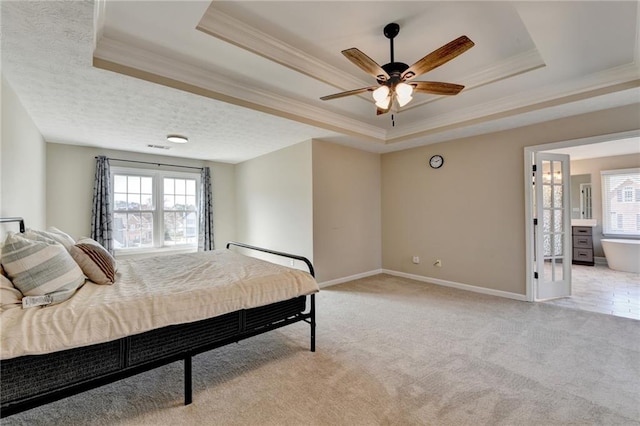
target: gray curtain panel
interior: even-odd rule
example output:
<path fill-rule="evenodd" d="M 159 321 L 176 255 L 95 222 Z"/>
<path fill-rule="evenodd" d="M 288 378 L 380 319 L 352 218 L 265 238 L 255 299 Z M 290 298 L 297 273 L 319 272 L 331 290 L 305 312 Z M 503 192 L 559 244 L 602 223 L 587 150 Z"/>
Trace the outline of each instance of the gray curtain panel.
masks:
<path fill-rule="evenodd" d="M 201 187 L 199 205 L 199 230 L 198 251 L 208 251 L 214 249 L 213 214 L 210 167 L 203 167 L 201 171 Z"/>
<path fill-rule="evenodd" d="M 111 201 L 110 167 L 108 158 L 104 156 L 99 156 L 96 160 L 96 170 L 94 187 L 93 204 L 91 222 L 91 238 L 98 242 L 108 251 L 112 254 L 114 253 L 112 236 L 113 230 L 113 211 Z"/>

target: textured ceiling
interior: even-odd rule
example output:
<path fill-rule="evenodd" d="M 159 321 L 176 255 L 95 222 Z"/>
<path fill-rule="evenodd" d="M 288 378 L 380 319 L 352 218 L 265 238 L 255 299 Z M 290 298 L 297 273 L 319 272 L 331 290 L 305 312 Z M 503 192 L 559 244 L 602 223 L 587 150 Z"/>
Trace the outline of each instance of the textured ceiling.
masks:
<path fill-rule="evenodd" d="M 332 141 L 375 152 L 387 152 L 638 102 L 640 98 L 638 58 L 638 2 L 566 2 L 397 2 L 147 1 L 50 1 L 2 2 L 2 71 L 47 141 L 237 163 L 312 138 Z M 342 49 L 357 47 L 383 65 L 389 59 L 389 45 L 381 30 L 390 20 L 400 23 L 401 31 L 395 42 L 395 60 L 411 63 L 464 33 L 477 44 L 471 50 L 416 80 L 436 80 L 464 84 L 466 89 L 454 98 L 418 94 L 410 104 L 393 115 L 377 116 L 369 94 L 321 102 L 319 96 L 374 84 L 371 78 L 339 54 Z M 182 133 L 191 139 L 187 145 L 172 145 L 163 140 L 168 133 Z M 167 152 L 147 148 L 147 144 L 171 146 Z"/>

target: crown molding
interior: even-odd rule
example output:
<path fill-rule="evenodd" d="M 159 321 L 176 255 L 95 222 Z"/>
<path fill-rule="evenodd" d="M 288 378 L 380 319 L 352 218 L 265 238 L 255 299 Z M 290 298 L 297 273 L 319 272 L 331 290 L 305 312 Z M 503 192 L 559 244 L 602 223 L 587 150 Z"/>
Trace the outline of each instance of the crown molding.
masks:
<path fill-rule="evenodd" d="M 302 51 L 227 14 L 215 9 L 215 2 L 212 2 L 195 29 L 228 42 L 286 67 L 343 90 L 349 90 L 355 88 L 371 86 L 371 82 L 356 78 Z"/>
<path fill-rule="evenodd" d="M 272 114 L 329 130 L 348 134 L 380 143 L 384 142 L 386 134 L 384 129 L 289 98 L 239 83 L 212 70 L 174 61 L 164 56 L 135 47 L 130 44 L 103 36 L 94 52 L 94 66 L 193 93 L 236 105 Z"/>
<path fill-rule="evenodd" d="M 428 118 L 416 124 L 390 130 L 387 134 L 387 144 L 400 142 L 444 128 L 458 127 L 473 123 L 491 120 L 510 115 L 521 114 L 585 99 L 596 94 L 604 94 L 640 86 L 640 77 L 637 64 L 630 63 L 572 81 L 518 93 L 479 105 L 457 110 L 450 113 Z"/>
<path fill-rule="evenodd" d="M 307 53 L 255 28 L 232 16 L 215 9 L 215 2 L 212 2 L 196 28 L 203 32 L 233 44 L 241 48 L 254 53 L 267 59 L 343 90 L 371 86 L 372 82 L 355 78 Z M 513 56 L 463 78 L 466 91 L 508 78 L 546 66 L 537 49 L 532 49 L 526 52 Z M 413 101 L 398 113 L 432 102 L 446 98 L 446 96 L 431 96 L 423 100 Z M 371 96 L 358 95 L 373 103 Z"/>
<path fill-rule="evenodd" d="M 465 87 L 462 92 L 465 92 L 489 84 L 510 78 L 520 74 L 535 70 L 546 66 L 546 65 L 537 49 L 530 50 L 495 63 L 490 66 L 464 77 L 464 82 Z M 416 107 L 440 100 L 448 98 L 448 96 L 433 95 L 421 100 L 413 100 L 409 105 L 398 112 L 400 114 Z"/>

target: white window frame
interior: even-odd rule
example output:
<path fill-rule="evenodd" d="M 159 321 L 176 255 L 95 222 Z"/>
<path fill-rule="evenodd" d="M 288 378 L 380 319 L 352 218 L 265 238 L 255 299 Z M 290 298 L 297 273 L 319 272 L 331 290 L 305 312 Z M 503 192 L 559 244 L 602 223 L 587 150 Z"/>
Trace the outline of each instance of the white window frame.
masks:
<path fill-rule="evenodd" d="M 627 207 L 622 207 L 621 204 L 631 205 L 635 202 L 636 204 L 639 200 L 635 200 L 633 196 L 636 191 L 632 188 L 631 192 L 632 196 L 630 201 L 625 196 L 627 187 L 619 187 L 613 197 L 617 203 L 619 208 L 625 211 L 613 210 L 613 201 L 609 196 L 609 191 L 615 189 L 609 187 L 610 180 L 612 176 L 625 175 L 640 175 L 640 168 L 629 168 L 631 169 L 607 170 L 601 171 L 602 203 L 602 216 L 603 220 L 602 227 L 603 236 L 618 236 L 634 238 L 640 238 L 640 230 L 636 229 L 632 230 L 624 230 L 624 219 L 625 215 L 631 216 L 636 211 L 626 211 Z M 623 226 L 620 228 L 620 220 L 623 220 Z M 634 176 L 632 179 L 639 179 Z"/>
<path fill-rule="evenodd" d="M 193 172 L 187 172 L 129 167 L 111 166 L 110 170 L 111 188 L 114 188 L 114 175 L 122 175 L 148 177 L 153 178 L 153 234 L 153 247 L 136 247 L 115 249 L 116 255 L 139 254 L 173 251 L 196 251 L 197 247 L 198 235 L 196 235 L 195 243 L 189 244 L 164 245 L 164 178 L 189 179 L 194 179 L 196 182 L 196 206 L 199 206 L 201 182 L 200 175 L 197 171 Z M 116 212 L 113 192 L 110 198 Z M 199 219 L 199 212 L 196 207 L 197 223 Z"/>

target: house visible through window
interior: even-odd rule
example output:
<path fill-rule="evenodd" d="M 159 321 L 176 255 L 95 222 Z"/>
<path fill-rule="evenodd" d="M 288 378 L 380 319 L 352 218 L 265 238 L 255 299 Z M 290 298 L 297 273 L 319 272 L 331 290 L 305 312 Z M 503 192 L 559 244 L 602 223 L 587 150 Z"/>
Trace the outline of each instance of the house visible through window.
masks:
<path fill-rule="evenodd" d="M 634 236 L 640 237 L 640 227 L 638 224 L 638 217 L 640 217 L 640 184 L 640 168 L 635 169 L 613 170 L 601 172 L 602 180 L 603 220 L 603 234 Z"/>
<path fill-rule="evenodd" d="M 633 187 L 631 186 L 625 186 L 624 191 L 624 202 L 633 202 Z"/>
<path fill-rule="evenodd" d="M 200 176 L 196 173 L 174 172 L 112 167 L 113 204 L 114 208 L 113 218 L 114 228 L 113 232 L 114 246 L 115 250 L 140 249 L 150 249 L 166 247 L 196 247 L 198 239 L 198 191 Z"/>

